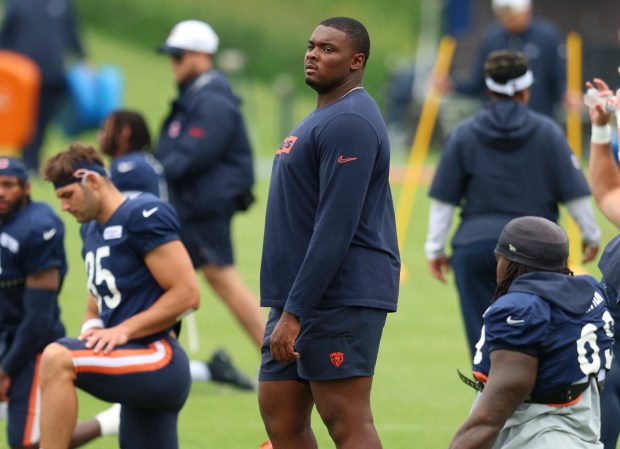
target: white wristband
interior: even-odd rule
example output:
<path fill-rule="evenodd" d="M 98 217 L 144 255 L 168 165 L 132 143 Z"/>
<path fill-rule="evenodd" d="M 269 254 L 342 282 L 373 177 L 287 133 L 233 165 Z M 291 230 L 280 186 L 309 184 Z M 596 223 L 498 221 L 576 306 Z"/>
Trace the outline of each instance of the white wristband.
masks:
<path fill-rule="evenodd" d="M 81 328 L 81 334 L 85 332 L 87 330 L 96 327 L 101 328 L 105 327 L 103 321 L 99 318 L 92 318 L 83 323 L 83 324 Z"/>
<path fill-rule="evenodd" d="M 609 124 L 602 126 L 592 125 L 591 130 L 591 143 L 598 144 L 606 144 L 611 142 L 611 126 Z"/>
<path fill-rule="evenodd" d="M 616 119 L 617 127 L 620 128 L 620 109 L 616 109 L 615 113 L 616 115 Z"/>

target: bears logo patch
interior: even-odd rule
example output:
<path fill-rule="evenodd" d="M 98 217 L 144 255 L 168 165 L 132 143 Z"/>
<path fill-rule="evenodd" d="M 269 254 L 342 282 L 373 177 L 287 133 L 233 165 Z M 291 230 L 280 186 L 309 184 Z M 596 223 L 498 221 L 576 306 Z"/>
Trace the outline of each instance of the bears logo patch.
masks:
<path fill-rule="evenodd" d="M 344 361 L 344 353 L 342 352 L 334 352 L 330 354 L 330 360 L 333 365 L 338 368 L 339 368 Z"/>

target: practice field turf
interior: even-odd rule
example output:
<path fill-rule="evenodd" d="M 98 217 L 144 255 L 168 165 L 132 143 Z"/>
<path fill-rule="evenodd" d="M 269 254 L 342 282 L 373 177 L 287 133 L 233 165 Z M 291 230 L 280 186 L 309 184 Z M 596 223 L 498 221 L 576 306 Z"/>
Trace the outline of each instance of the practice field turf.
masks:
<path fill-rule="evenodd" d="M 423 249 L 427 223 L 426 186 L 420 186 L 406 244 L 402 252 L 407 281 L 402 284 L 398 312 L 388 317 L 377 366 L 373 395 L 375 421 L 386 449 L 437 449 L 446 447 L 454 431 L 469 412 L 474 393 L 458 379 L 456 369 L 468 372 L 470 365 L 453 284 L 442 285 L 428 275 Z M 179 421 L 180 446 L 184 449 L 257 449 L 266 436 L 259 416 L 256 395 L 209 383 L 195 383 Z M 260 161 L 259 180 L 256 189 L 257 202 L 248 213 L 238 215 L 234 223 L 237 262 L 242 274 L 252 289 L 257 293 L 265 206 L 268 186 L 268 158 L 279 144 L 275 111 L 268 88 L 244 90 L 252 95 L 246 115 Z M 127 104 L 146 113 L 153 131 L 157 129 L 174 94 L 167 61 L 97 35 L 88 34 L 88 43 L 95 62 L 114 62 L 122 66 L 127 76 Z M 197 316 L 201 348 L 191 358 L 206 359 L 216 348 L 225 347 L 239 366 L 249 375 L 257 375 L 259 355 L 236 323 L 201 280 L 202 304 Z M 84 307 L 86 280 L 80 254 L 79 228 L 71 216 L 64 214 L 70 270 L 61 296 L 62 314 L 70 335 L 77 335 Z M 108 406 L 90 397 L 80 394 L 80 418 L 88 417 Z M 33 183 L 34 199 L 48 201 L 58 209 L 51 187 L 36 179 Z M 314 419 L 319 448 L 334 448 L 317 414 Z M 67 140 L 53 132 L 46 148 L 48 154 L 63 148 Z M 107 437 L 92 443 L 88 448 L 105 449 L 116 447 L 115 438 Z M 616 233 L 599 215 L 599 222 L 604 230 L 604 244 Z M 307 101 L 298 107 L 297 115 L 309 110 L 313 105 Z M 0 449 L 5 446 L 3 421 L 0 425 Z M 93 133 L 79 137 L 86 143 L 95 143 Z M 587 267 L 597 277 L 598 271 L 593 263 Z M 398 185 L 393 185 L 394 199 L 398 199 Z M 180 339 L 187 348 L 186 338 Z"/>

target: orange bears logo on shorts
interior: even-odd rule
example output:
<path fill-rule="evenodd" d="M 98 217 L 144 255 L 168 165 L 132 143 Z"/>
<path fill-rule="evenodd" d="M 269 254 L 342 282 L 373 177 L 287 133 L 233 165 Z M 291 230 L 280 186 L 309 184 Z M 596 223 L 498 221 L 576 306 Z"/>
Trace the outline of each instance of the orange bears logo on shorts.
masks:
<path fill-rule="evenodd" d="M 344 353 L 340 352 L 334 352 L 330 354 L 330 360 L 332 364 L 338 368 L 340 367 L 344 360 Z"/>

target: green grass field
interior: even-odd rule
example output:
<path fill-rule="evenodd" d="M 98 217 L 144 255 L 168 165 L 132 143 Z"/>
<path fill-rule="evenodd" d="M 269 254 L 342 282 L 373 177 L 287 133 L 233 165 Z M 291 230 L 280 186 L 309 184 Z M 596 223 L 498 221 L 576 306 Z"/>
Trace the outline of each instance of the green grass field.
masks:
<path fill-rule="evenodd" d="M 402 283 L 398 312 L 388 318 L 378 362 L 373 393 L 374 413 L 377 427 L 387 449 L 433 449 L 446 447 L 454 431 L 468 413 L 474 393 L 457 379 L 456 369 L 467 371 L 470 366 L 454 287 L 441 285 L 428 275 L 423 250 L 427 221 L 426 186 L 421 186 L 418 191 L 406 245 L 401 251 L 407 279 Z M 195 383 L 179 422 L 180 446 L 185 449 L 256 449 L 266 437 L 258 411 L 256 395 L 208 383 Z M 268 183 L 268 160 L 282 138 L 277 129 L 277 105 L 268 86 L 243 85 L 241 91 L 246 98 L 246 115 L 259 161 L 259 179 L 256 189 L 257 202 L 248 213 L 238 215 L 234 223 L 237 263 L 251 289 L 258 293 L 259 268 L 265 205 Z M 127 77 L 127 106 L 144 111 L 153 131 L 158 129 L 174 93 L 170 71 L 166 60 L 123 42 L 88 33 L 87 43 L 91 50 L 93 64 L 112 62 L 121 66 Z M 216 348 L 224 346 L 247 374 L 257 375 L 259 355 L 236 323 L 202 281 L 202 304 L 197 316 L 200 333 L 200 351 L 190 357 L 204 359 Z M 86 281 L 80 254 L 78 227 L 71 215 L 62 215 L 66 225 L 66 244 L 71 267 L 61 296 L 63 315 L 69 335 L 76 335 L 81 324 Z M 80 397 L 80 417 L 87 418 L 107 406 L 82 393 Z M 47 201 L 58 208 L 51 186 L 35 179 L 33 185 L 34 199 Z M 320 448 L 334 448 L 317 415 L 314 421 Z M 57 133 L 52 132 L 46 148 L 47 155 L 59 150 L 69 142 Z M 100 449 L 116 447 L 115 438 L 109 437 L 94 442 L 88 447 Z M 304 100 L 295 109 L 296 120 L 313 107 L 312 100 Z M 599 222 L 604 229 L 604 244 L 616 233 L 601 217 Z M 83 142 L 94 143 L 94 132 L 80 137 Z M 394 184 L 394 199 L 398 200 L 399 188 Z M 593 264 L 588 267 L 598 277 L 597 269 Z"/>

